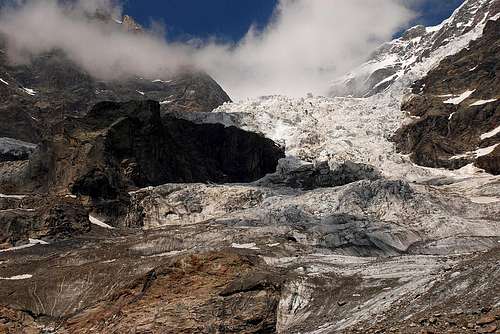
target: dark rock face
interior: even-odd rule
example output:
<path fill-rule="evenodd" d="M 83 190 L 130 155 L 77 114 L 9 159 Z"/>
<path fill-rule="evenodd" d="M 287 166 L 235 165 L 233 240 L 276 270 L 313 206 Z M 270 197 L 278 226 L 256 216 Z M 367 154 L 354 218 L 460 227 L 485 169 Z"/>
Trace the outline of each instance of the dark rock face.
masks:
<path fill-rule="evenodd" d="M 32 154 L 37 150 L 37 146 L 33 144 L 9 138 L 0 138 L 0 162 L 10 161 L 29 160 Z"/>
<path fill-rule="evenodd" d="M 332 169 L 325 163 L 315 167 L 311 170 L 301 171 L 290 176 L 290 178 L 285 182 L 295 188 L 311 189 L 329 187 L 336 187 L 362 180 L 375 180 L 381 177 L 374 167 L 369 165 L 359 164 L 348 161 Z"/>
<path fill-rule="evenodd" d="M 116 198 L 119 193 L 130 188 L 136 188 L 173 182 L 248 182 L 253 181 L 275 171 L 279 159 L 284 156 L 282 149 L 269 140 L 257 134 L 246 132 L 233 127 L 228 128 L 217 124 L 197 124 L 167 116 L 160 118 L 160 105 L 153 101 L 123 103 L 105 102 L 98 104 L 83 118 L 70 118 L 60 123 L 56 128 L 54 138 L 41 146 L 41 150 L 39 168 L 34 172 L 47 176 L 40 188 L 64 193 L 69 189 L 76 194 L 107 200 Z"/>
<path fill-rule="evenodd" d="M 90 222 L 88 218 L 88 213 L 80 203 L 75 200 L 67 198 L 53 197 L 48 198 L 34 197 L 36 198 L 16 199 L 2 199 L 0 202 L 0 219 L 2 223 L 0 227 L 0 245 L 13 246 L 21 242 L 27 242 L 29 238 L 36 239 L 57 239 L 71 237 L 86 232 L 90 231 Z"/>
<path fill-rule="evenodd" d="M 373 166 L 347 161 L 332 168 L 325 162 L 316 165 L 310 164 L 290 168 L 286 166 L 280 166 L 277 174 L 270 175 L 268 179 L 263 181 L 263 183 L 268 182 L 272 184 L 279 184 L 288 186 L 294 188 L 298 188 L 307 190 L 330 187 L 335 187 L 344 185 L 362 180 L 375 180 L 381 178 L 380 174 Z"/>
<path fill-rule="evenodd" d="M 399 129 L 394 138 L 398 149 L 403 153 L 410 154 L 413 161 L 423 166 L 456 169 L 474 162 L 479 167 L 493 174 L 499 174 L 498 152 L 494 151 L 484 156 L 482 152 L 476 150 L 491 147 L 500 142 L 499 134 L 485 135 L 500 126 L 500 77 L 497 65 L 500 61 L 500 21 L 489 21 L 481 38 L 472 42 L 468 48 L 444 60 L 423 79 L 413 85 L 413 94 L 403 105 L 403 109 L 410 115 L 419 118 L 410 124 Z"/>
<path fill-rule="evenodd" d="M 178 111 L 199 112 L 210 112 L 230 99 L 221 87 L 207 74 L 187 70 L 176 74 L 166 73 L 152 79 L 126 78 L 114 81 L 102 81 L 96 80 L 70 61 L 62 52 L 54 51 L 34 58 L 29 65 L 10 65 L 4 53 L 0 53 L 0 78 L 6 82 L 0 82 L 0 95 L 2 102 L 0 113 L 3 121 L 0 125 L 0 137 L 8 137 L 35 143 L 39 143 L 52 125 L 69 116 L 81 116 L 87 113 L 90 108 L 98 102 L 106 101 L 153 100 L 161 102 L 162 113 Z"/>
<path fill-rule="evenodd" d="M 218 124 L 194 124 L 188 121 L 178 119 L 166 116 L 162 119 L 167 131 L 177 142 L 179 147 L 184 147 L 186 151 L 197 152 L 192 156 L 180 161 L 181 166 L 187 163 L 197 166 L 194 171 L 181 176 L 182 180 L 189 182 L 196 182 L 208 180 L 218 183 L 237 182 L 251 182 L 275 171 L 279 159 L 284 157 L 284 151 L 272 141 L 258 134 L 244 131 L 234 127 L 228 127 Z M 179 170 L 184 174 L 182 166 Z"/>
<path fill-rule="evenodd" d="M 479 157 L 476 161 L 475 165 L 478 167 L 483 169 L 491 173 L 496 175 L 500 175 L 500 146 L 497 146 L 493 152 L 487 155 Z"/>

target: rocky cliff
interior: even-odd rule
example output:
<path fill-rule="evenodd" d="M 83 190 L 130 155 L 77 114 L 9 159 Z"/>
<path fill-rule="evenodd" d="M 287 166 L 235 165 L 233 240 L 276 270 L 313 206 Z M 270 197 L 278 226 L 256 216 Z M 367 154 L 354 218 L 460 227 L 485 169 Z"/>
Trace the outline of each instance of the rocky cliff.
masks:
<path fill-rule="evenodd" d="M 3 102 L 0 106 L 4 121 L 0 125 L 0 137 L 7 137 L 34 143 L 39 143 L 47 129 L 68 116 L 82 116 L 96 103 L 103 101 L 155 100 L 161 103 L 162 112 L 186 111 L 193 112 L 209 112 L 230 99 L 221 87 L 207 74 L 186 70 L 181 73 L 169 73 L 159 74 L 157 78 L 149 79 L 133 78 L 111 81 L 101 81 L 93 78 L 73 63 L 61 51 L 53 51 L 34 58 L 28 65 L 10 65 L 5 52 L 0 52 L 0 95 Z"/>
<path fill-rule="evenodd" d="M 84 118 L 69 118 L 56 125 L 53 138 L 41 145 L 40 154 L 34 160 L 40 160 L 41 168 L 48 171 L 46 189 L 72 189 L 75 193 L 105 197 L 118 188 L 130 189 L 176 182 L 250 182 L 275 171 L 278 160 L 284 156 L 281 149 L 271 141 L 256 134 L 229 127 L 218 125 L 199 125 L 167 115 L 161 118 L 160 103 L 153 101 L 123 103 L 103 102 L 95 105 Z M 103 179 L 94 188 L 91 179 Z"/>
<path fill-rule="evenodd" d="M 457 169 L 471 163 L 493 174 L 500 174 L 497 146 L 500 142 L 499 130 L 500 122 L 500 88 L 498 64 L 500 60 L 500 21 L 487 21 L 483 36 L 474 41 L 465 49 L 456 54 L 445 59 L 424 78 L 416 82 L 413 87 L 413 94 L 408 97 L 402 107 L 414 120 L 398 131 L 394 139 L 399 149 L 406 154 L 410 154 L 413 161 L 424 166 Z"/>
<path fill-rule="evenodd" d="M 257 134 L 247 132 L 234 127 L 226 127 L 215 124 L 196 124 L 165 114 L 162 119 L 159 103 L 154 101 L 138 101 L 126 103 L 103 102 L 96 105 L 83 117 L 69 117 L 54 126 L 51 138 L 41 143 L 28 162 L 10 170 L 13 164 L 7 163 L 0 167 L 6 175 L 11 174 L 10 178 L 6 176 L 4 181 L 0 181 L 0 191 L 49 193 L 62 195 L 71 194 L 88 197 L 94 204 L 114 219 L 127 204 L 128 192 L 144 187 L 179 182 L 209 182 L 220 183 L 251 182 L 275 171 L 279 159 L 284 157 L 283 150 L 272 141 Z"/>

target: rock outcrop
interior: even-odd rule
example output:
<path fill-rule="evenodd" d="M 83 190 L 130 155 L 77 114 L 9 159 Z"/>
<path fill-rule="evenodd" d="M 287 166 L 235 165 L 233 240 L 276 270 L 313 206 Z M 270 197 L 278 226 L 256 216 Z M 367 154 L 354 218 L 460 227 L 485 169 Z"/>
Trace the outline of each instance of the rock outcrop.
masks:
<path fill-rule="evenodd" d="M 496 175 L 500 175 L 500 145 L 496 146 L 494 150 L 490 153 L 489 154 L 478 157 L 475 163 L 476 166 L 488 172 Z"/>
<path fill-rule="evenodd" d="M 344 162 L 332 167 L 326 161 L 317 163 L 304 163 L 295 159 L 289 158 L 280 161 L 276 172 L 257 182 L 258 185 L 278 185 L 309 190 L 318 188 L 337 187 L 363 180 L 375 180 L 381 178 L 381 174 L 372 166 L 364 164 L 360 164 L 349 161 Z"/>
<path fill-rule="evenodd" d="M 492 174 L 500 174 L 497 146 L 500 142 L 500 84 L 497 65 L 500 61 L 500 21 L 489 21 L 486 25 L 483 36 L 458 53 L 445 59 L 423 79 L 416 82 L 413 87 L 413 93 L 401 107 L 415 120 L 396 132 L 394 139 L 399 150 L 405 154 L 410 154 L 413 161 L 423 166 L 456 169 L 472 163 Z"/>
<path fill-rule="evenodd" d="M 275 171 L 279 159 L 283 157 L 283 151 L 273 142 L 257 134 L 246 132 L 236 128 L 213 124 L 199 125 L 167 116 L 161 118 L 160 105 L 153 101 L 123 103 L 105 102 L 98 104 L 83 118 L 69 118 L 57 125 L 54 138 L 41 146 L 40 160 L 41 170 L 48 170 L 45 186 L 47 190 L 53 189 L 60 192 L 70 189 L 76 194 L 107 199 L 115 197 L 119 191 L 173 182 L 248 182 L 253 181 Z"/>
<path fill-rule="evenodd" d="M 40 196 L 30 197 L 15 197 L 0 197 L 0 220 L 2 223 L 0 226 L 0 248 L 16 246 L 27 242 L 31 239 L 41 239 L 49 241 L 73 237 L 80 234 L 90 231 L 90 223 L 88 213 L 81 203 L 74 199 L 61 197 L 44 197 Z"/>

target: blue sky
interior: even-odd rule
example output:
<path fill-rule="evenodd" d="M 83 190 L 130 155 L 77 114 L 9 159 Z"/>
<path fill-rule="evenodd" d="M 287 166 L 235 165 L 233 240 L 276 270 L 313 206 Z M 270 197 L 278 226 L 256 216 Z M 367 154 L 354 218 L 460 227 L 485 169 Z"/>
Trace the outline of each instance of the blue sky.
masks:
<path fill-rule="evenodd" d="M 277 0 L 128 0 L 125 4 L 124 12 L 136 18 L 142 25 L 149 26 L 152 20 L 161 22 L 168 27 L 168 39 L 173 40 L 186 40 L 194 37 L 199 38 L 216 37 L 222 40 L 234 42 L 239 40 L 247 32 L 252 23 L 262 27 L 268 22 L 276 5 Z M 447 18 L 464 0 L 419 0 L 413 8 L 420 14 L 414 24 L 435 25 Z"/>
<path fill-rule="evenodd" d="M 440 23 L 445 19 L 449 17 L 454 10 L 464 1 L 462 0 L 425 0 L 420 2 L 416 9 L 420 14 L 420 16 L 417 20 L 419 24 L 422 24 L 427 26 L 432 25 L 436 25 Z"/>

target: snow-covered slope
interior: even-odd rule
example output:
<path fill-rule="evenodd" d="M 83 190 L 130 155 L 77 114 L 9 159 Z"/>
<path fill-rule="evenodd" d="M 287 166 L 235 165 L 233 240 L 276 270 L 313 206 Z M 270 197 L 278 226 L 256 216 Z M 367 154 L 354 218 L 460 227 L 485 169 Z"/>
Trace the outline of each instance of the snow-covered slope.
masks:
<path fill-rule="evenodd" d="M 370 96 L 383 91 L 399 80 L 405 81 L 418 79 L 422 76 L 445 57 L 459 51 L 465 47 L 471 39 L 477 38 L 481 33 L 488 19 L 494 19 L 500 10 L 499 0 L 467 0 L 455 11 L 451 17 L 439 25 L 432 27 L 416 26 L 408 30 L 399 38 L 383 45 L 374 53 L 368 61 L 342 78 L 335 80 L 330 89 L 330 96 L 353 96 L 357 97 Z"/>

